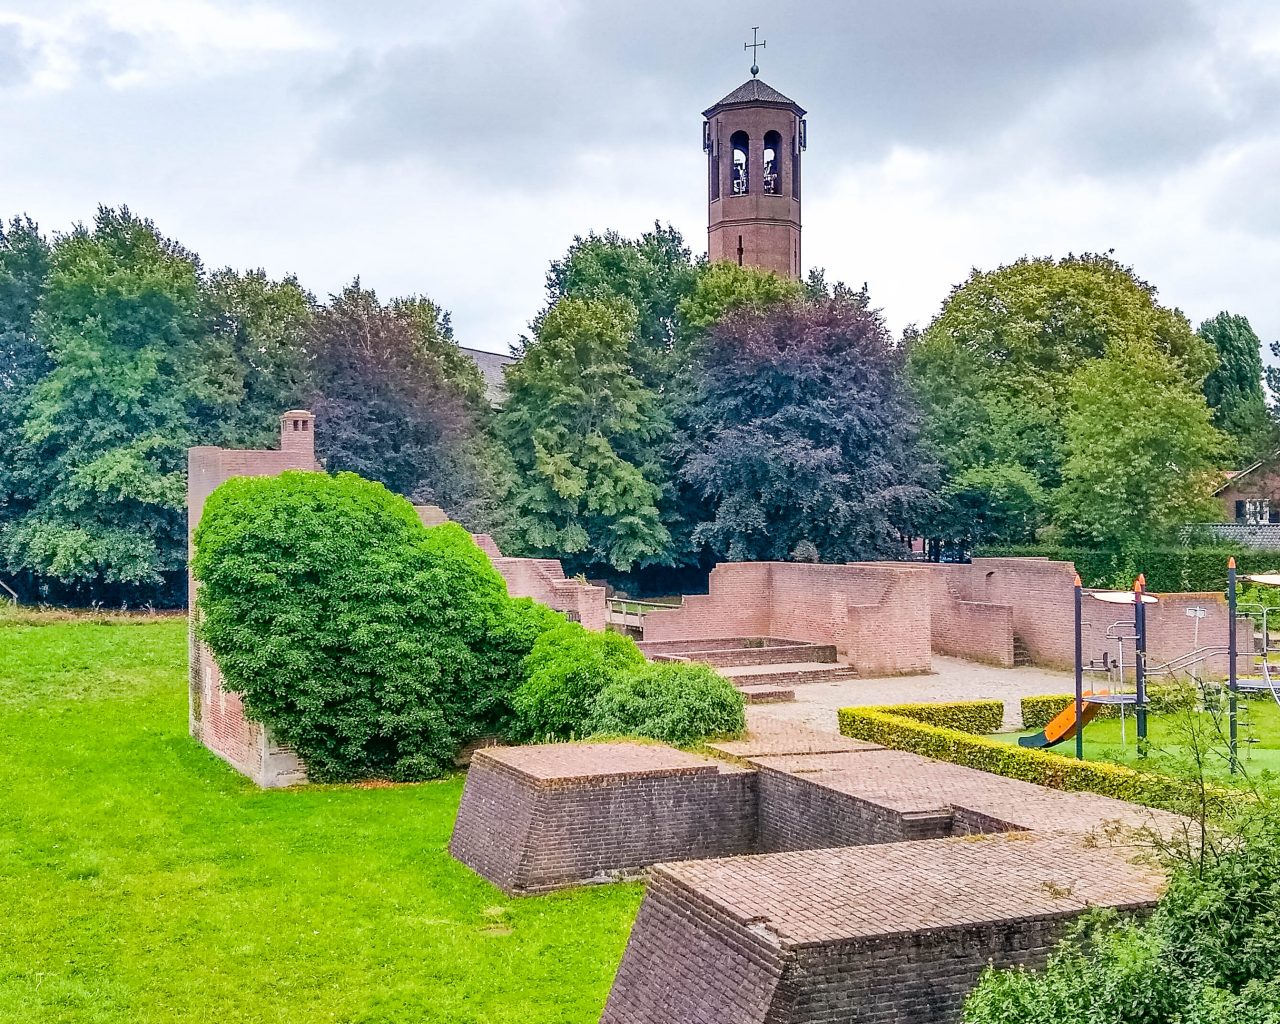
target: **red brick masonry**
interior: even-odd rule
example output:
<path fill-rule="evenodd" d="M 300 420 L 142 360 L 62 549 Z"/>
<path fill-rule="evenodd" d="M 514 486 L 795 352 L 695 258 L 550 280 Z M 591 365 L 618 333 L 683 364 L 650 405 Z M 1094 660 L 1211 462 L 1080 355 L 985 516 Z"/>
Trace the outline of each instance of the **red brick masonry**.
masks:
<path fill-rule="evenodd" d="M 760 1022 L 950 1021 L 986 963 L 1040 963 L 1064 924 L 1088 905 L 1146 908 L 1158 897 L 1162 876 L 1116 840 L 1091 835 L 1105 822 L 1129 838 L 1144 828 L 1169 834 L 1184 824 L 1176 817 L 1091 794 L 1061 792 L 855 741 L 792 729 L 717 746 L 751 771 L 657 746 L 619 743 L 488 749 L 477 754 L 467 781 L 451 847 L 453 854 L 511 894 L 615 878 L 683 851 L 682 862 L 657 866 L 602 1019 L 610 1024 L 656 1024 L 673 1021 Z"/>
<path fill-rule="evenodd" d="M 632 876 L 657 861 L 749 853 L 754 848 L 756 825 L 755 772 L 658 745 L 611 743 L 485 748 L 474 753 L 450 845 L 450 853 L 511 895 Z"/>

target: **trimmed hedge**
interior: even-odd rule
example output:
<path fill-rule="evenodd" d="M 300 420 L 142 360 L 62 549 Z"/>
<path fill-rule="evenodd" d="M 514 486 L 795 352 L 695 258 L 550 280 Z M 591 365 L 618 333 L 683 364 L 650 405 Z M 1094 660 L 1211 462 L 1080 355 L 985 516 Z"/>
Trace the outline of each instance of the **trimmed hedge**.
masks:
<path fill-rule="evenodd" d="M 1013 546 L 980 548 L 974 552 L 974 557 L 1042 557 L 1073 562 L 1085 586 L 1105 588 L 1116 586 L 1128 587 L 1139 572 L 1146 574 L 1147 590 L 1154 592 L 1225 592 L 1227 581 L 1227 559 L 1235 556 L 1240 573 L 1271 572 L 1280 568 L 1280 552 L 1253 550 L 1224 545 L 1188 547 L 1155 547 L 1123 551 L 1051 546 Z"/>
<path fill-rule="evenodd" d="M 1125 766 L 1071 759 L 1043 751 L 1003 743 L 951 729 L 942 728 L 870 708 L 842 708 L 838 713 L 841 734 L 849 737 L 1065 791 L 1085 791 L 1179 813 L 1195 808 L 1200 792 L 1191 784 L 1166 775 L 1139 772 Z M 1225 809 L 1236 801 L 1236 794 L 1217 789 L 1211 793 L 1219 809 Z"/>
<path fill-rule="evenodd" d="M 870 709 L 886 714 L 907 718 L 918 722 L 971 734 L 984 735 L 999 731 L 1003 724 L 1004 703 L 999 700 L 981 700 L 983 701 L 922 703 L 881 706 Z"/>
<path fill-rule="evenodd" d="M 1021 715 L 1024 730 L 1042 729 L 1055 717 L 1074 703 L 1074 694 L 1025 696 L 1021 701 Z M 1156 686 L 1148 688 L 1148 711 L 1157 714 L 1165 714 L 1195 706 L 1195 689 L 1189 686 Z M 1102 704 L 1095 718 L 1106 719 L 1119 719 L 1121 706 L 1115 704 Z"/>

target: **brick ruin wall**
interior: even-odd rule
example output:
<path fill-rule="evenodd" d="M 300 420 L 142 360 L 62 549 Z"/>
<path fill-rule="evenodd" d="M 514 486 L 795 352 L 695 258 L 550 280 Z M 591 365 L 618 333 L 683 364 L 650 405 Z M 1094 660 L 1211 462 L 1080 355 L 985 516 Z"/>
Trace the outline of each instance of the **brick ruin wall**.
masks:
<path fill-rule="evenodd" d="M 305 782 L 305 770 L 291 749 L 272 740 L 262 725 L 247 718 L 239 696 L 222 688 L 222 677 L 211 651 L 197 637 L 198 617 L 195 580 L 188 572 L 189 646 L 189 731 L 194 738 L 259 785 L 267 788 Z M 295 410 L 281 417 L 281 446 L 279 450 L 232 450 L 209 446 L 188 449 L 187 505 L 189 557 L 193 552 L 193 537 L 208 496 L 222 483 L 234 476 L 274 476 L 288 470 L 320 470 L 314 455 L 313 419 L 310 413 Z"/>
<path fill-rule="evenodd" d="M 756 563 L 723 563 L 712 569 L 708 595 L 686 597 L 682 606 L 670 611 L 651 611 L 645 616 L 644 641 L 760 636 L 773 636 L 835 645 L 840 658 L 865 675 L 886 675 L 929 671 L 931 661 L 929 579 L 926 568 L 874 563 L 834 565 L 764 562 Z"/>
<path fill-rule="evenodd" d="M 635 875 L 656 862 L 747 854 L 755 848 L 757 823 L 756 774 L 750 770 L 703 759 L 695 767 L 655 765 L 620 774 L 597 775 L 574 761 L 575 746 L 560 744 L 543 747 L 499 748 L 476 751 L 471 764 L 450 844 L 450 853 L 511 896 Z M 521 769 L 522 762 L 545 755 L 561 759 L 564 774 L 547 779 Z M 666 752 L 666 748 L 633 747 L 641 755 Z M 596 745 L 599 752 L 633 745 Z"/>

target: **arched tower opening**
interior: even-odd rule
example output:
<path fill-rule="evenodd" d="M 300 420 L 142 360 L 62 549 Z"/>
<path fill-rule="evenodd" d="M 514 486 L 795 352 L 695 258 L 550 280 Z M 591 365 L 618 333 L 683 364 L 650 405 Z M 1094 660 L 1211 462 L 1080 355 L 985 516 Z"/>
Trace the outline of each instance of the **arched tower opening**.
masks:
<path fill-rule="evenodd" d="M 750 190 L 750 154 L 749 150 L 750 142 L 748 134 L 744 131 L 738 131 L 732 134 L 730 141 L 732 160 L 732 173 L 730 194 L 735 196 L 746 195 Z"/>
<path fill-rule="evenodd" d="M 776 195 L 781 194 L 781 176 L 780 165 L 782 138 L 779 132 L 775 130 L 771 130 L 765 133 L 763 141 L 762 174 L 762 189 L 765 195 Z"/>

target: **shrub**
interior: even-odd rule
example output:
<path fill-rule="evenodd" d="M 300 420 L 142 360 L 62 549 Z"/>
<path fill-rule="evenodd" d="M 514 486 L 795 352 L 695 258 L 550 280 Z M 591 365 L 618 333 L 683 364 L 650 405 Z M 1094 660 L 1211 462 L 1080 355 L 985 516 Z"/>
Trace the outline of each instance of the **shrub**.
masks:
<path fill-rule="evenodd" d="M 925 703 L 880 706 L 872 709 L 883 713 L 902 717 L 927 724 L 971 734 L 983 735 L 999 731 L 1003 724 L 1004 703 L 999 700 L 984 700 L 982 701 Z"/>
<path fill-rule="evenodd" d="M 1074 704 L 1074 694 L 1026 696 L 1021 701 L 1021 713 L 1023 728 L 1027 730 L 1042 729 L 1056 716 Z M 1196 695 L 1195 687 L 1188 685 L 1163 685 L 1147 687 L 1148 710 L 1157 714 L 1167 714 L 1194 706 Z M 1120 718 L 1120 706 L 1113 704 L 1104 704 L 1099 707 L 1096 718 Z M 1133 709 L 1131 705 L 1126 710 L 1126 714 L 1131 714 Z"/>
<path fill-rule="evenodd" d="M 538 636 L 523 664 L 524 680 L 512 697 L 513 721 L 511 731 L 514 737 L 522 739 L 565 739 L 586 735 L 590 730 L 589 719 L 595 699 L 603 689 L 629 671 L 645 664 L 644 656 L 630 638 L 618 633 L 589 631 L 577 623 L 566 622 Z"/>
<path fill-rule="evenodd" d="M 452 523 L 424 529 L 409 502 L 356 475 L 289 472 L 273 478 L 231 478 L 210 495 L 196 534 L 193 572 L 198 581 L 198 629 L 218 660 L 228 688 L 242 695 L 247 713 L 297 750 L 315 782 L 365 778 L 422 779 L 450 770 L 456 749 L 500 723 L 522 658 L 546 614 L 513 607 L 500 576 L 462 528 Z"/>
<path fill-rule="evenodd" d="M 606 687 L 596 699 L 591 720 L 593 733 L 604 735 L 630 735 L 646 737 L 677 745 L 688 744 L 711 736 L 740 734 L 745 728 L 745 705 L 743 696 L 731 683 L 704 664 L 658 663 L 637 668 Z"/>
<path fill-rule="evenodd" d="M 1047 752 L 1003 743 L 951 729 L 936 727 L 876 709 L 847 707 L 838 712 L 841 733 L 846 736 L 1065 791 L 1086 791 L 1180 813 L 1195 805 L 1200 792 L 1190 784 L 1164 775 L 1140 772 L 1124 766 L 1071 759 Z M 1212 790 L 1209 795 L 1224 807 L 1234 803 L 1236 795 Z"/>

